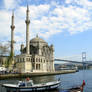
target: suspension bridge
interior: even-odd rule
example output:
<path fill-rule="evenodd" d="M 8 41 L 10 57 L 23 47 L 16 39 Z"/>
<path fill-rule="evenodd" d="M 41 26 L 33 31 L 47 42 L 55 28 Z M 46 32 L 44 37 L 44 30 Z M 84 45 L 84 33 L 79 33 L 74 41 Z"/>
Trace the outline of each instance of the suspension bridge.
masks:
<path fill-rule="evenodd" d="M 75 55 L 70 57 L 60 58 L 56 58 L 54 59 L 55 63 L 59 62 L 58 63 L 64 62 L 76 64 L 86 64 L 90 65 L 91 64 L 92 66 L 92 60 L 87 60 L 86 56 L 86 52 L 81 52 L 83 53 L 79 55 Z M 79 59 L 76 58 L 77 56 L 78 58 Z M 73 58 L 74 58 L 74 59 L 73 60 Z M 77 60 L 74 60 L 75 59 Z"/>

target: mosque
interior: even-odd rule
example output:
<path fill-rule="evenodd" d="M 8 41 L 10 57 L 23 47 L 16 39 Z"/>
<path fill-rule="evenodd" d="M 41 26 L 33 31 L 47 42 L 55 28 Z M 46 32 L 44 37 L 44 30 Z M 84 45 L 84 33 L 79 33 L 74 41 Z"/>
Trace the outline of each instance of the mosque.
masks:
<path fill-rule="evenodd" d="M 30 22 L 29 15 L 29 8 L 27 5 L 26 16 L 26 21 L 25 19 L 26 27 L 26 45 L 24 48 L 24 44 L 21 44 L 21 48 L 20 46 L 21 50 L 20 48 L 21 53 L 20 55 L 16 55 L 14 58 L 14 63 L 16 66 L 17 71 L 21 72 L 22 73 L 38 72 L 51 72 L 55 71 L 54 66 L 54 46 L 52 45 L 49 46 L 47 42 L 46 42 L 37 35 L 36 37 L 30 40 L 29 39 L 29 26 Z M 15 54 L 14 53 L 14 27 L 15 29 L 14 22 L 14 13 L 12 16 L 11 32 L 11 53 Z"/>

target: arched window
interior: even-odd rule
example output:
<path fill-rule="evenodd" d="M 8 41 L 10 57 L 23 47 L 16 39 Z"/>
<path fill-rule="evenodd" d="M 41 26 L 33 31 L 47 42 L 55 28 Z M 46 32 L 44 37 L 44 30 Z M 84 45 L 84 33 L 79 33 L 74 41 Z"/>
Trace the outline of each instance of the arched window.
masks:
<path fill-rule="evenodd" d="M 39 61 L 40 63 L 40 59 L 39 57 Z"/>
<path fill-rule="evenodd" d="M 36 63 L 38 61 L 37 57 L 36 59 Z"/>
<path fill-rule="evenodd" d="M 32 63 L 32 59 L 31 57 L 31 61 Z"/>
<path fill-rule="evenodd" d="M 42 55 L 43 57 L 43 53 L 42 51 Z"/>
<path fill-rule="evenodd" d="M 33 57 L 33 62 L 35 62 L 35 59 Z"/>
<path fill-rule="evenodd" d="M 40 69 L 39 68 L 39 65 L 37 63 L 36 65 L 36 70 Z"/>
<path fill-rule="evenodd" d="M 42 63 L 42 58 L 41 61 Z"/>
<path fill-rule="evenodd" d="M 37 69 L 37 63 L 36 65 L 36 71 Z"/>
<path fill-rule="evenodd" d="M 40 63 L 39 65 L 39 71 L 40 69 Z"/>

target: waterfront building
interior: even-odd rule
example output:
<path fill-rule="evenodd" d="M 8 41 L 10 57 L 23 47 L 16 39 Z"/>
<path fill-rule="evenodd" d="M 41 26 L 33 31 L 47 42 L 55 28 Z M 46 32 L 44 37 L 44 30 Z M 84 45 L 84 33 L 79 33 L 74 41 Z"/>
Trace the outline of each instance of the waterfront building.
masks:
<path fill-rule="evenodd" d="M 51 45 L 49 46 L 47 42 L 46 42 L 37 35 L 36 37 L 31 40 L 29 40 L 29 26 L 30 22 L 29 15 L 29 8 L 27 5 L 26 18 L 26 22 L 25 20 L 26 26 L 26 46 L 25 48 L 23 44 L 21 44 L 21 50 L 20 48 L 21 54 L 16 56 L 15 57 L 15 62 L 17 71 L 20 72 L 24 73 L 29 72 L 53 72 L 54 70 L 54 49 L 53 45 Z"/>
<path fill-rule="evenodd" d="M 11 53 L 12 57 L 10 63 L 11 61 L 11 65 L 9 65 L 9 68 L 13 70 L 15 70 L 22 73 L 33 72 L 51 72 L 55 71 L 54 66 L 54 46 L 52 45 L 49 46 L 47 42 L 46 42 L 37 35 L 36 37 L 30 40 L 29 37 L 30 37 L 29 28 L 30 21 L 29 14 L 29 8 L 27 5 L 26 16 L 26 21 L 25 19 L 26 27 L 26 45 L 24 48 L 24 44 L 21 44 L 20 48 L 21 54 L 19 55 L 14 56 L 14 31 L 15 26 L 14 23 L 14 13 L 12 13 L 11 30 Z M 1 55 L 0 62 L 0 66 L 6 65 L 4 64 L 8 62 L 7 58 L 8 60 L 8 57 L 6 56 L 2 57 Z"/>
<path fill-rule="evenodd" d="M 19 72 L 21 71 L 22 72 L 50 72 L 54 71 L 54 55 L 53 57 L 54 50 L 53 45 L 49 46 L 48 45 L 45 41 L 37 36 L 31 40 L 30 43 L 30 54 L 26 54 L 25 51 L 26 53 L 26 47 L 24 47 L 22 43 L 21 48 L 21 55 L 17 55 L 15 59 L 16 61 L 16 66 Z"/>

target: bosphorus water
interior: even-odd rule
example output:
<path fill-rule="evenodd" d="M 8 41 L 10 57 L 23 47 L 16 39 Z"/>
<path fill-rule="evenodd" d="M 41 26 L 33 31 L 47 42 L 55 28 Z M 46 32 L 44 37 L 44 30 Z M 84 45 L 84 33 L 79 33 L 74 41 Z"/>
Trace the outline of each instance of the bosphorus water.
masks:
<path fill-rule="evenodd" d="M 31 79 L 35 82 L 33 83 L 41 83 L 50 81 L 57 80 L 59 77 L 61 80 L 61 84 L 59 88 L 60 89 L 54 92 L 59 92 L 64 89 L 66 89 L 79 85 L 81 85 L 83 80 L 85 80 L 86 84 L 84 90 L 84 92 L 92 92 L 92 70 L 81 70 L 81 71 L 74 73 L 69 74 L 55 75 L 51 76 L 47 76 L 33 77 L 29 79 Z M 26 80 L 24 79 L 10 79 L 8 80 L 0 80 L 0 83 L 11 83 L 15 84 L 16 83 L 20 80 Z M 0 87 L 0 92 L 6 92 L 5 89 Z"/>

